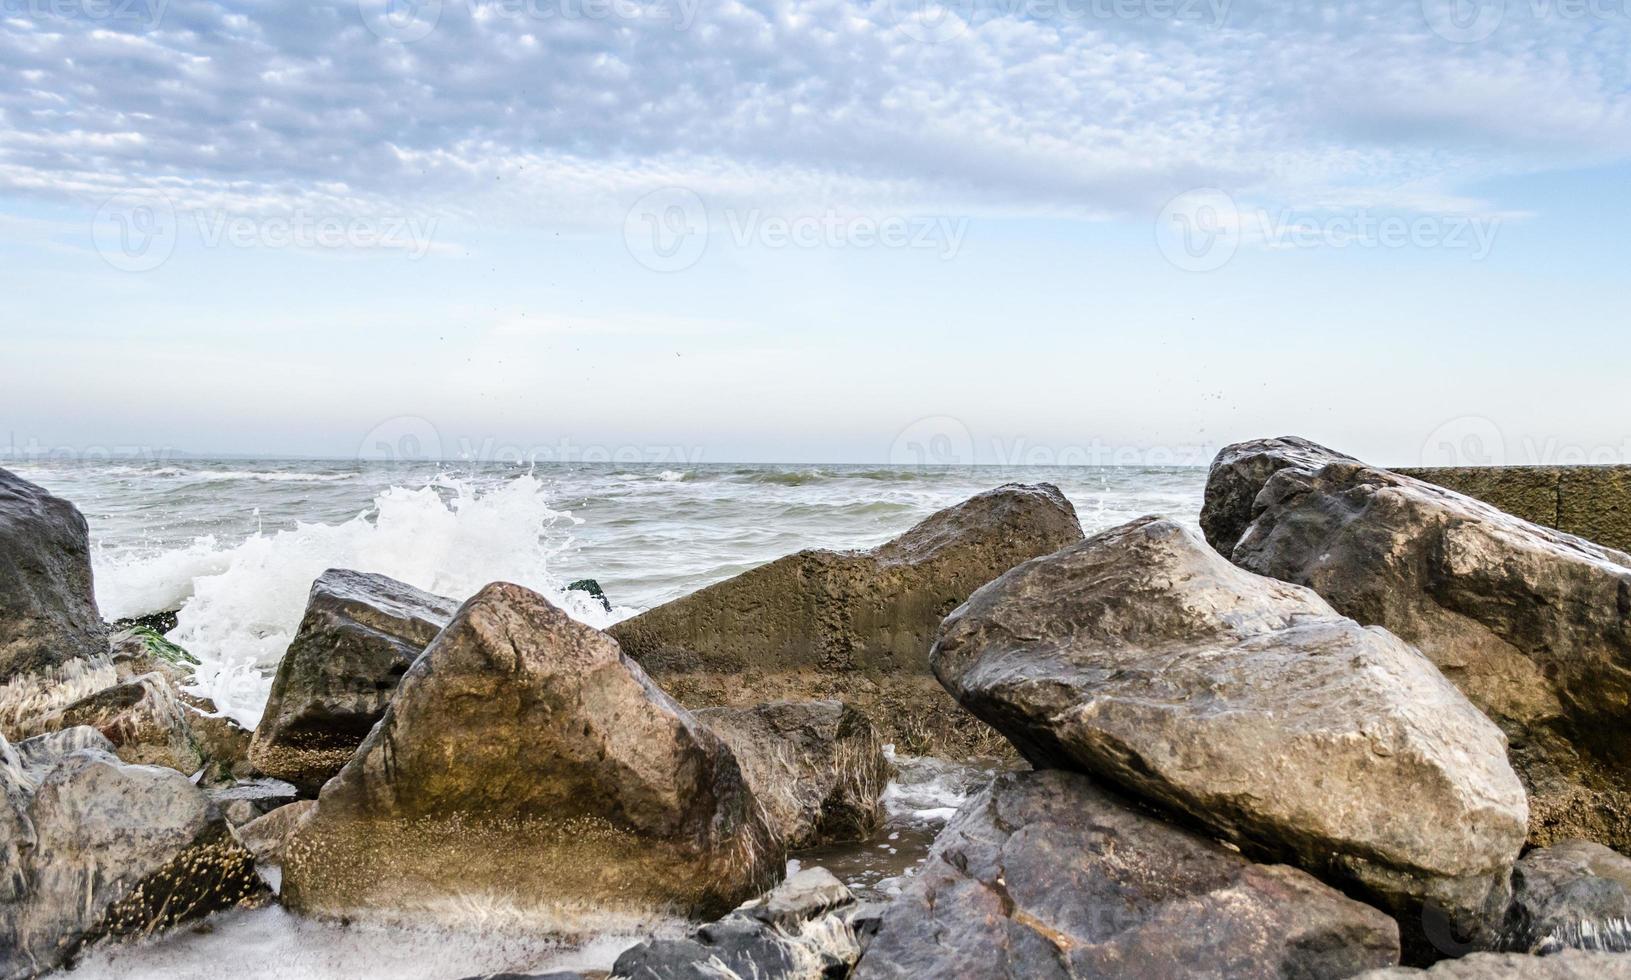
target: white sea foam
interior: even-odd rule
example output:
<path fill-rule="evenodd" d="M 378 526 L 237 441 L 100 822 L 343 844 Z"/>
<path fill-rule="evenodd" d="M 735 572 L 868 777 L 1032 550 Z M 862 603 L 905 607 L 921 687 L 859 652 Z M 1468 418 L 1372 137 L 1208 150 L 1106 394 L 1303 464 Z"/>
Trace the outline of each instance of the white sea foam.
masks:
<path fill-rule="evenodd" d="M 393 487 L 377 495 L 370 509 L 340 524 L 304 523 L 225 547 L 212 538 L 200 538 L 188 547 L 137 558 L 99 557 L 96 575 L 99 606 L 110 619 L 180 608 L 177 628 L 169 636 L 201 660 L 194 692 L 213 699 L 221 712 L 249 728 L 257 723 L 270 689 L 270 676 L 298 626 L 312 582 L 326 569 L 339 567 L 381 573 L 438 594 L 464 600 L 491 581 L 512 581 L 544 593 L 581 621 L 603 627 L 629 611 L 607 612 L 584 592 L 567 593 L 551 569 L 557 556 L 573 547 L 571 514 L 549 507 L 543 482 L 524 474 L 481 492 L 465 481 L 445 477 L 418 489 Z"/>

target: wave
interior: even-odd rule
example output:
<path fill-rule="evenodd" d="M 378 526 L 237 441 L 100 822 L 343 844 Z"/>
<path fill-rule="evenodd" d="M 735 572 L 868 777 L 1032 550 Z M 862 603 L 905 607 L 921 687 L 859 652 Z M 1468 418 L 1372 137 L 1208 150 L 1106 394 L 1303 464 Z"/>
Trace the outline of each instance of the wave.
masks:
<path fill-rule="evenodd" d="M 529 473 L 482 491 L 463 481 L 443 476 L 418 489 L 391 486 L 376 496 L 370 508 L 339 524 L 305 523 L 226 546 L 211 537 L 198 538 L 188 547 L 143 555 L 97 555 L 95 572 L 98 604 L 109 619 L 179 609 L 177 627 L 168 636 L 201 660 L 192 692 L 212 699 L 221 713 L 250 728 L 257 724 L 270 690 L 271 674 L 296 632 L 312 582 L 326 569 L 340 567 L 384 574 L 428 591 L 463 601 L 491 581 L 511 581 L 539 591 L 580 621 L 603 627 L 631 611 L 608 612 L 582 592 L 567 592 L 552 568 L 559 556 L 575 548 L 570 513 L 549 507 L 544 484 Z"/>

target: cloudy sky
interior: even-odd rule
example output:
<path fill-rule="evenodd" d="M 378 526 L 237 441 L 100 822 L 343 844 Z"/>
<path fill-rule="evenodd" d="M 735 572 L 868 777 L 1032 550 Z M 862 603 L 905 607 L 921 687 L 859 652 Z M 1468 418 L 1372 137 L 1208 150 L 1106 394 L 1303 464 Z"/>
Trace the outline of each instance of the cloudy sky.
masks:
<path fill-rule="evenodd" d="M 991 462 L 1199 462 L 1223 441 L 1295 431 L 1386 462 L 1631 460 L 1631 418 L 1621 396 L 1631 349 L 1624 308 L 1631 269 L 1631 0 L 1422 0 L 1341 4 L 1244 0 L 391 0 L 215 3 L 192 0 L 0 0 L 0 331 L 8 364 L 0 394 L 0 452 L 117 450 L 350 455 L 411 439 L 457 454 L 835 461 L 908 461 L 941 451 Z"/>

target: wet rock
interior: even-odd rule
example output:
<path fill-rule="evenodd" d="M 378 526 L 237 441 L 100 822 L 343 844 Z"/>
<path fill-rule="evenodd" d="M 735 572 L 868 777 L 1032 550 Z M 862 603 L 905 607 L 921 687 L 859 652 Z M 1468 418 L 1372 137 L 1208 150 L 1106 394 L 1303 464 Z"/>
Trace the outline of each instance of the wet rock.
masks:
<path fill-rule="evenodd" d="M 723 977 L 760 977 L 781 980 L 817 980 L 848 976 L 862 949 L 848 915 L 859 907 L 849 889 L 823 868 L 809 868 L 790 877 L 768 895 L 699 930 L 686 939 L 652 941 L 634 947 L 619 956 L 611 973 L 622 980 L 718 980 Z"/>
<path fill-rule="evenodd" d="M 1336 462 L 1313 470 L 1292 466 L 1275 473 L 1258 497 L 1258 514 L 1231 557 L 1250 571 L 1311 587 L 1349 617 L 1386 628 L 1417 647 L 1509 736 L 1511 761 L 1531 796 L 1531 841 L 1542 845 L 1570 838 L 1590 839 L 1623 849 L 1631 846 L 1631 759 L 1625 752 L 1622 732 L 1631 721 L 1631 556 L 1503 514 L 1489 505 L 1421 481 L 1354 463 Z"/>
<path fill-rule="evenodd" d="M 1054 486 L 1009 484 L 936 513 L 897 538 L 869 551 L 803 550 L 613 625 L 608 631 L 669 691 L 690 706 L 746 706 L 767 701 L 838 698 L 865 712 L 882 728 L 885 739 L 917 752 L 934 751 L 966 756 L 987 733 L 948 700 L 929 675 L 928 652 L 939 621 L 977 588 L 1014 565 L 1081 540 L 1081 530 L 1072 506 Z"/>
<path fill-rule="evenodd" d="M 1571 950 L 1555 956 L 1542 957 L 1518 954 L 1476 953 L 1457 960 L 1448 960 L 1437 964 L 1430 969 L 1396 968 L 1366 972 L 1356 980 L 1484 980 L 1631 980 L 1631 957 L 1608 953 Z"/>
<path fill-rule="evenodd" d="M 1458 933 L 1486 946 L 1494 940 L 1508 896 L 1506 879 L 1524 841 L 1527 813 L 1523 791 L 1507 762 L 1501 733 L 1418 652 L 1382 629 L 1360 627 L 1307 589 L 1244 572 L 1171 520 L 1144 518 L 1013 570 L 979 591 L 945 622 L 934 652 L 936 673 L 965 706 L 1004 733 L 1035 766 L 1092 772 L 1165 809 L 1185 815 L 1254 854 L 1297 865 L 1345 889 L 1356 889 L 1400 917 L 1410 943 L 1420 939 L 1423 907 L 1442 911 Z"/>
<path fill-rule="evenodd" d="M 107 738 L 120 759 L 133 765 L 160 765 L 191 775 L 200 769 L 204 760 L 193 741 L 185 710 L 165 676 L 155 672 L 101 690 L 18 728 L 17 735 L 26 736 L 79 726 L 93 727 Z"/>
<path fill-rule="evenodd" d="M 263 891 L 251 859 L 209 801 L 182 775 L 168 768 L 126 765 L 106 750 L 107 742 L 91 729 L 76 728 L 30 740 L 19 753 L 0 737 L 0 825 L 7 831 L 0 866 L 0 978 L 24 977 L 65 964 L 84 943 L 103 936 L 146 936 L 186 920 L 259 897 Z"/>
<path fill-rule="evenodd" d="M 252 733 L 220 713 L 212 700 L 184 693 L 180 697 L 186 711 L 187 722 L 194 742 L 203 758 L 205 767 L 199 785 L 214 786 L 232 783 L 252 777 L 256 773 L 249 759 Z"/>
<path fill-rule="evenodd" d="M 251 746 L 250 760 L 261 773 L 293 783 L 312 795 L 345 764 L 382 715 L 400 678 L 456 611 L 458 603 L 377 574 L 331 568 L 315 581 L 298 632 L 278 667 L 269 699 Z"/>
<path fill-rule="evenodd" d="M 496 582 L 468 601 L 403 678 L 386 714 L 344 769 L 324 786 L 315 815 L 296 832 L 286 852 L 283 886 L 284 903 L 301 911 L 414 921 L 468 912 L 467 899 L 552 931 L 604 930 L 659 914 L 715 915 L 770 886 L 783 868 L 783 847 L 765 821 L 728 746 L 653 684 L 607 635 L 573 621 L 544 598 L 518 586 Z"/>
<path fill-rule="evenodd" d="M 1398 928 L 1386 914 L 1343 896 L 1296 868 L 1254 864 L 1240 854 L 1135 809 L 1133 805 L 1079 774 L 1051 771 L 1004 774 L 962 808 L 938 839 L 928 861 L 886 912 L 854 975 L 857 980 L 913 980 L 924 977 L 956 977 L 965 980 L 1044 980 L 1086 977 L 1341 977 L 1399 962 Z"/>
<path fill-rule="evenodd" d="M 102 657 L 107 653 L 107 631 L 94 603 L 87 523 L 76 507 L 6 470 L 0 468 L 0 683 L 23 674 L 61 667 L 72 660 Z"/>
<path fill-rule="evenodd" d="M 1225 447 L 1214 460 L 1209 471 L 1200 523 L 1207 542 L 1225 556 L 1229 556 L 1255 516 L 1254 505 L 1258 494 L 1276 472 L 1286 468 L 1316 469 L 1330 462 L 1358 462 L 1352 458 L 1300 437 L 1290 436 L 1244 442 Z"/>
<path fill-rule="evenodd" d="M 223 814 L 234 827 L 241 827 L 266 814 L 296 801 L 299 792 L 292 784 L 276 779 L 262 778 L 239 781 L 234 783 L 207 788 L 206 795 L 219 806 Z"/>
<path fill-rule="evenodd" d="M 1616 952 L 1631 952 L 1631 859 L 1601 845 L 1576 839 L 1533 851 L 1516 864 L 1513 877 L 1514 894 L 1507 941 L 1511 948 L 1530 953 L 1547 954 L 1570 948 Z"/>
<path fill-rule="evenodd" d="M 315 810 L 317 803 L 313 800 L 299 800 L 273 810 L 238 827 L 239 838 L 254 856 L 259 865 L 282 865 L 288 840 L 305 822 Z"/>
<path fill-rule="evenodd" d="M 710 727 L 731 747 L 756 797 L 790 850 L 869 838 L 884 822 L 881 798 L 892 772 L 876 730 L 865 715 L 838 701 L 779 702 L 748 708 L 719 708 L 699 710 L 695 716 Z"/>
<path fill-rule="evenodd" d="M 192 682 L 195 669 L 200 662 L 184 649 L 147 626 L 136 625 L 116 632 L 110 637 L 110 657 L 121 681 L 129 681 L 148 673 L 160 673 L 174 686 L 179 688 Z"/>
<path fill-rule="evenodd" d="M 597 600 L 606 612 L 611 612 L 613 607 L 596 579 L 581 579 L 568 584 L 566 588 L 567 591 L 580 591 Z"/>

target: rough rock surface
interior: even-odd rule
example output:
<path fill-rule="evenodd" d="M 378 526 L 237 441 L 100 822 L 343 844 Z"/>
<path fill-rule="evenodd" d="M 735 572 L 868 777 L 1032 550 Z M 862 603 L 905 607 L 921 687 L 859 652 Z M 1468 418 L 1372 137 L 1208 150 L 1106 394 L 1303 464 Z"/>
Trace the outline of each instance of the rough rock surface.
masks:
<path fill-rule="evenodd" d="M 1457 960 L 1446 960 L 1426 970 L 1400 967 L 1363 973 L 1356 980 L 1511 980 L 1631 980 L 1631 956 L 1609 953 L 1571 950 L 1558 955 L 1541 957 L 1519 954 L 1476 953 Z"/>
<path fill-rule="evenodd" d="M 170 641 L 151 627 L 137 624 L 118 631 L 110 637 L 110 657 L 121 681 L 126 682 L 149 673 L 159 672 L 173 685 L 179 687 L 191 683 L 198 660 L 181 647 Z"/>
<path fill-rule="evenodd" d="M 696 711 L 696 717 L 709 726 L 731 747 L 754 794 L 791 850 L 823 844 L 865 840 L 882 825 L 884 814 L 881 799 L 892 770 L 877 732 L 866 716 L 839 701 L 777 702 L 749 708 L 715 708 Z"/>
<path fill-rule="evenodd" d="M 729 977 L 787 980 L 820 980 L 847 976 L 861 953 L 861 943 L 849 914 L 860 908 L 850 890 L 824 868 L 809 868 L 790 877 L 769 894 L 704 927 L 684 939 L 651 941 L 631 948 L 618 957 L 611 973 L 621 980 L 719 980 Z"/>
<path fill-rule="evenodd" d="M 186 711 L 166 677 L 155 671 L 103 689 L 19 727 L 15 734 L 24 737 L 79 726 L 93 727 L 106 737 L 121 760 L 134 765 L 162 765 L 191 776 L 203 766 L 203 758 L 193 739 Z"/>
<path fill-rule="evenodd" d="M 239 827 L 296 801 L 298 793 L 293 785 L 280 780 L 259 778 L 218 785 L 204 789 L 206 795 L 219 806 L 223 814 L 234 827 Z"/>
<path fill-rule="evenodd" d="M 167 768 L 125 765 L 110 753 L 108 742 L 90 728 L 77 728 L 38 737 L 13 748 L 0 737 L 0 855 L 0 978 L 23 977 L 64 964 L 82 944 L 102 936 L 144 935 L 258 896 L 263 891 L 250 857 L 208 800 L 182 775 Z"/>
<path fill-rule="evenodd" d="M 1577 839 L 1530 852 L 1515 866 L 1513 878 L 1514 896 L 1506 939 L 1512 949 L 1541 955 L 1569 948 L 1623 952 L 1631 951 L 1631 859 L 1601 845 Z"/>
<path fill-rule="evenodd" d="M 254 856 L 257 863 L 265 865 L 279 865 L 283 863 L 286 846 L 291 836 L 315 812 L 316 800 L 300 800 L 278 808 L 239 827 L 238 833 L 241 840 Z"/>
<path fill-rule="evenodd" d="M 1509 736 L 1511 761 L 1531 796 L 1531 840 L 1539 845 L 1580 837 L 1624 849 L 1631 846 L 1631 758 L 1624 750 L 1623 730 L 1631 721 L 1631 557 L 1502 513 L 1487 504 L 1414 479 L 1357 464 L 1338 462 L 1313 470 L 1289 466 L 1274 474 L 1258 497 L 1259 515 L 1231 554 L 1236 563 L 1255 572 L 1313 588 L 1347 617 L 1386 628 L 1417 647 Z"/>
<path fill-rule="evenodd" d="M 382 715 L 402 675 L 456 611 L 458 604 L 381 575 L 331 568 L 315 581 L 297 634 L 279 664 L 269 699 L 251 746 L 250 760 L 261 773 L 288 781 L 313 794 L 344 765 Z"/>
<path fill-rule="evenodd" d="M 1244 442 L 1225 447 L 1214 460 L 1209 471 L 1200 523 L 1206 540 L 1223 555 L 1229 556 L 1255 516 L 1254 505 L 1258 494 L 1276 472 L 1289 467 L 1316 469 L 1330 462 L 1358 462 L 1352 458 L 1300 437 L 1289 436 Z"/>
<path fill-rule="evenodd" d="M 719 914 L 768 887 L 782 871 L 784 851 L 763 816 L 728 745 L 661 691 L 605 634 L 575 622 L 542 597 L 516 585 L 495 582 L 467 602 L 403 678 L 384 717 L 340 773 L 323 787 L 315 814 L 289 842 L 284 866 L 283 901 L 301 911 L 411 920 L 468 913 L 472 907 L 499 908 L 529 924 L 563 932 L 607 927 L 616 916 Z"/>
<path fill-rule="evenodd" d="M 1285 866 L 1256 865 L 1238 853 L 1144 813 L 1079 773 L 1050 771 L 1001 775 L 959 812 L 938 838 L 927 862 L 886 912 L 855 973 L 856 980 L 902 980 L 953 976 L 967 980 L 1061 980 L 1086 977 L 1341 977 L 1399 962 L 1398 927 L 1387 915 L 1333 891 L 1304 872 Z"/>
<path fill-rule="evenodd" d="M 915 751 L 943 750 L 965 755 L 982 739 L 982 729 L 946 698 L 929 677 L 928 652 L 939 621 L 977 588 L 1016 564 L 1081 540 L 1082 533 L 1072 506 L 1054 486 L 1009 484 L 936 513 L 897 538 L 869 551 L 810 550 L 787 556 L 614 625 L 608 632 L 668 690 L 689 706 L 744 706 L 772 700 L 837 697 L 862 710 L 882 728 L 886 739 Z"/>
<path fill-rule="evenodd" d="M 1531 522 L 1562 531 L 1622 551 L 1631 551 L 1631 465 L 1501 466 L 1401 469 L 1397 472 L 1471 496 Z"/>
<path fill-rule="evenodd" d="M 1346 620 L 1310 590 L 1244 572 L 1171 520 L 1144 518 L 1013 570 L 981 590 L 947 620 L 934 650 L 935 672 L 964 705 L 1010 738 L 1036 766 L 1091 772 L 1161 806 L 1184 814 L 1251 852 L 1297 865 L 1347 889 L 1357 888 L 1408 923 L 1419 922 L 1422 907 L 1442 909 L 1460 932 L 1492 943 L 1506 905 L 1508 875 L 1524 841 L 1527 812 L 1523 790 L 1507 763 L 1503 736 L 1420 654 L 1387 632 Z"/>
<path fill-rule="evenodd" d="M 59 667 L 72 660 L 106 655 L 107 633 L 94 599 L 87 523 L 76 507 L 6 470 L 0 468 L 0 683 L 20 674 Z"/>

